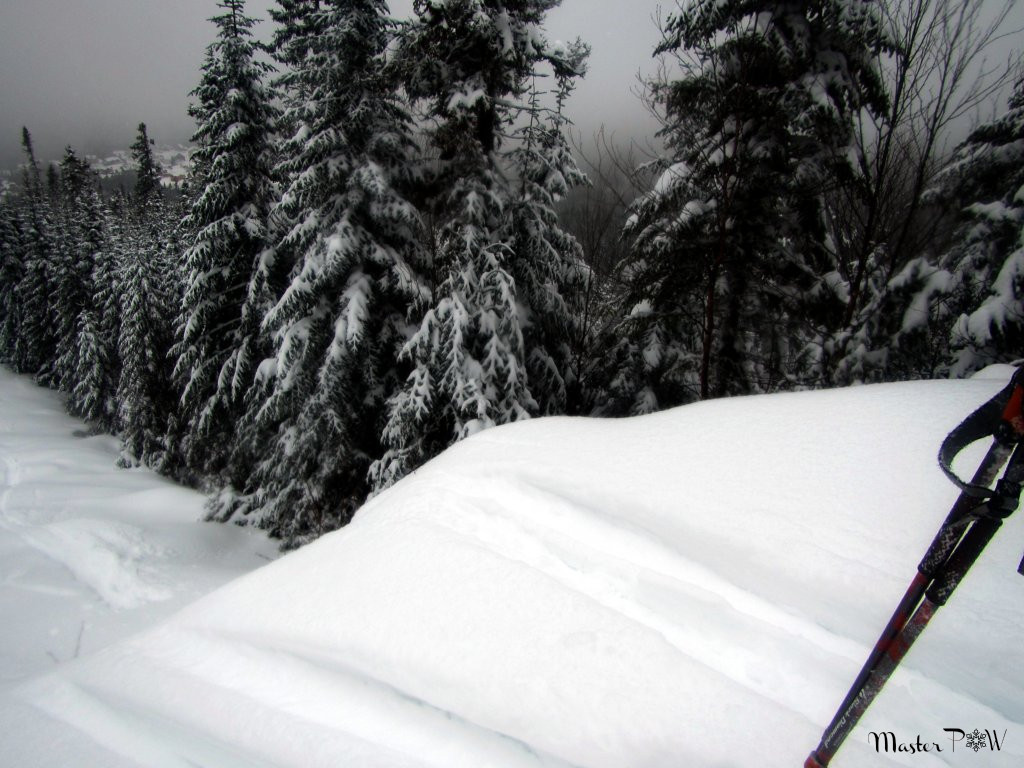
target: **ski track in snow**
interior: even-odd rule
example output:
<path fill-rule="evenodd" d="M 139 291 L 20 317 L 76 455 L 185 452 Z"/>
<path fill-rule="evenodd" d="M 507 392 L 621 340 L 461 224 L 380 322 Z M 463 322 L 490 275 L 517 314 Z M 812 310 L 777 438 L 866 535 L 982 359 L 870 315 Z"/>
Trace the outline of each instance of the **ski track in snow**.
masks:
<path fill-rule="evenodd" d="M 130 646 L 131 676 L 114 681 L 110 675 L 46 676 L 23 687 L 21 694 L 52 716 L 80 728 L 111 748 L 151 768 L 176 768 L 200 765 L 222 768 L 260 768 L 290 763 L 291 745 L 297 738 L 305 738 L 303 764 L 306 768 L 371 765 L 382 768 L 443 768 L 454 765 L 499 766 L 506 768 L 576 768 L 570 764 L 538 752 L 526 744 L 437 708 L 318 649 L 277 646 L 274 642 L 216 632 L 163 629 Z M 166 717 L 167 702 L 147 702 L 133 682 L 141 674 L 148 681 L 173 679 L 173 696 L 202 698 L 202 711 L 179 705 L 173 718 Z M 211 738 L 208 712 L 213 707 L 224 724 L 247 729 L 246 716 L 271 716 L 275 726 L 270 732 L 251 730 L 244 746 Z M 237 701 L 244 701 L 246 710 L 238 712 Z"/>
<path fill-rule="evenodd" d="M 871 648 L 833 633 L 811 621 L 785 611 L 762 598 L 731 583 L 710 570 L 683 557 L 644 532 L 619 526 L 588 510 L 585 500 L 574 500 L 523 477 L 477 481 L 460 477 L 456 483 L 462 491 L 448 496 L 433 492 L 439 510 L 435 524 L 477 543 L 500 556 L 539 571 L 573 591 L 659 635 L 680 652 L 729 679 L 814 721 L 820 713 L 808 686 L 793 684 L 797 680 L 826 675 L 836 656 L 859 666 Z M 905 664 L 895 672 L 890 686 L 928 700 L 959 702 L 959 708 L 979 711 L 994 728 L 1024 732 L 1024 726 L 957 692 Z M 778 649 L 774 666 L 764 664 L 766 647 Z M 592 643 L 595 637 L 573 637 L 566 642 Z M 475 484 L 481 495 L 471 493 Z"/>
<path fill-rule="evenodd" d="M 797 643 L 802 655 L 838 654 L 850 659 L 864 658 L 867 648 L 787 613 L 763 599 L 732 584 L 710 570 L 684 558 L 653 539 L 580 512 L 586 506 L 528 482 L 498 483 L 488 482 L 491 495 L 471 506 L 490 510 L 485 526 L 471 515 L 448 515 L 443 524 L 511 560 L 522 562 L 646 628 L 655 631 L 678 650 L 727 677 L 763 695 L 778 699 L 807 717 L 813 716 L 800 689 L 780 689 L 780 682 L 794 678 L 800 668 L 765 670 L 759 661 L 767 640 L 791 650 Z M 538 500 L 546 513 L 543 517 L 530 512 L 538 508 Z M 494 526 L 492 515 L 500 517 L 502 526 Z M 460 509 L 462 505 L 449 502 L 448 509 Z"/>

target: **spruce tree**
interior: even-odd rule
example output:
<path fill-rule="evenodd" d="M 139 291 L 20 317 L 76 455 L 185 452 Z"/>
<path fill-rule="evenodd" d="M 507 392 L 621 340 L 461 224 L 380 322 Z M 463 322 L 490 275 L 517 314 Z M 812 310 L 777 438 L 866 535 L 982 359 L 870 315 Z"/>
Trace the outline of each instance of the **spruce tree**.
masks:
<path fill-rule="evenodd" d="M 113 425 L 111 417 L 114 393 L 112 378 L 112 362 L 109 357 L 110 348 L 108 340 L 103 337 L 99 315 L 93 307 L 86 307 L 79 313 L 76 334 L 77 351 L 73 377 L 69 383 L 70 389 L 68 401 L 68 412 L 93 424 L 99 429 L 110 431 Z"/>
<path fill-rule="evenodd" d="M 814 300 L 830 268 L 822 211 L 822 196 L 834 178 L 849 171 L 845 153 L 851 137 L 853 114 L 862 107 L 878 108 L 884 99 L 874 59 L 884 40 L 871 2 L 859 0 L 816 0 L 810 3 L 697 0 L 667 18 L 658 52 L 671 54 L 680 67 L 677 76 L 652 84 L 652 99 L 664 114 L 663 138 L 669 151 L 654 189 L 637 204 L 627 230 L 635 239 L 636 260 L 627 275 L 630 284 L 625 371 L 634 371 L 631 411 L 646 411 L 694 399 L 782 387 L 795 372 L 805 325 L 819 309 Z"/>
<path fill-rule="evenodd" d="M 524 99 L 534 75 L 546 68 L 572 78 L 581 65 L 580 48 L 548 44 L 541 29 L 545 15 L 558 0 L 530 0 L 514 3 L 486 0 L 444 0 L 415 3 L 416 18 L 404 27 L 395 59 L 410 95 L 427 109 L 435 125 L 429 139 L 439 158 L 426 203 L 435 230 L 430 255 L 434 277 L 429 304 L 403 354 L 413 368 L 401 391 L 391 399 L 385 434 L 388 450 L 373 466 L 374 487 L 383 489 L 457 440 L 491 426 L 529 417 L 541 409 L 529 381 L 528 361 L 532 357 L 522 320 L 544 310 L 527 302 L 551 299 L 519 290 L 516 244 L 511 217 L 516 193 L 500 165 L 499 151 L 513 124 L 530 106 Z"/>
<path fill-rule="evenodd" d="M 111 433 L 119 433 L 118 410 L 116 394 L 121 374 L 121 363 L 119 351 L 121 320 L 122 269 L 121 256 L 125 251 L 118 246 L 124 236 L 125 224 L 106 206 L 103 214 L 108 228 L 104 246 L 96 254 L 93 265 L 92 278 L 93 297 L 90 316 L 80 321 L 80 326 L 90 337 L 85 343 L 89 345 L 90 352 L 80 354 L 77 380 L 90 379 L 89 389 L 81 390 L 75 396 L 80 399 L 83 416 L 102 430 Z M 102 366 L 102 376 L 97 376 L 98 366 Z"/>
<path fill-rule="evenodd" d="M 20 218 L 23 253 L 23 276 L 18 288 L 23 309 L 21 331 L 25 351 L 22 370 L 34 374 L 40 383 L 53 384 L 57 341 L 57 333 L 52 301 L 54 289 L 54 250 L 52 234 L 51 208 L 42 184 L 40 171 L 29 131 L 23 127 L 22 143 L 26 158 L 23 175 L 23 193 L 20 206 Z"/>
<path fill-rule="evenodd" d="M 140 462 L 171 475 L 181 477 L 181 431 L 178 418 L 180 396 L 173 384 L 173 363 L 169 354 L 174 338 L 174 321 L 181 303 L 181 283 L 178 265 L 180 250 L 177 235 L 179 224 L 174 207 L 165 204 L 159 182 L 159 169 L 152 155 L 151 144 L 144 124 L 140 124 L 138 139 L 131 148 L 136 164 L 137 181 L 130 200 L 123 208 L 119 231 L 118 253 L 114 257 L 118 269 L 117 350 L 120 366 L 116 393 L 117 420 L 124 446 L 123 464 Z"/>
<path fill-rule="evenodd" d="M 139 210 L 145 210 L 155 201 L 162 198 L 162 188 L 160 183 L 161 169 L 153 154 L 152 148 L 154 141 L 148 137 L 147 129 L 145 123 L 139 123 L 136 139 L 130 147 L 132 157 L 135 164 L 136 180 L 134 188 L 135 204 Z"/>
<path fill-rule="evenodd" d="M 24 249 L 17 212 L 11 200 L 4 198 L 0 200 L 0 360 L 18 372 L 24 371 L 26 352 L 23 334 L 23 311 L 21 293 L 21 283 L 24 276 Z"/>
<path fill-rule="evenodd" d="M 173 470 L 177 446 L 168 441 L 169 425 L 178 400 L 171 384 L 173 368 L 168 354 L 172 343 L 174 308 L 176 304 L 168 295 L 166 276 L 169 266 L 160 229 L 150 221 L 140 221 L 133 217 L 123 224 L 117 258 L 119 265 L 120 318 L 117 349 L 120 362 L 120 372 L 116 393 L 117 419 L 124 446 L 123 464 L 142 463 L 157 469 Z"/>
<path fill-rule="evenodd" d="M 566 136 L 568 120 L 563 110 L 578 77 L 583 76 L 589 48 L 578 42 L 564 48 L 561 66 L 554 71 L 555 89 L 550 93 L 540 93 L 534 77 L 527 118 L 515 137 L 517 146 L 510 152 L 509 161 L 517 176 L 517 187 L 511 208 L 509 272 L 513 278 L 518 305 L 529 313 L 522 320 L 528 382 L 541 414 L 547 415 L 581 411 L 587 398 L 582 390 L 581 359 L 583 301 L 588 287 L 589 274 L 579 242 L 559 224 L 556 206 L 575 187 L 589 183 L 573 157 Z M 555 99 L 553 104 L 545 103 L 544 96 Z"/>
<path fill-rule="evenodd" d="M 79 344 L 78 333 L 81 326 L 80 314 L 91 310 L 95 296 L 92 275 L 98 253 L 105 248 L 103 209 L 96 186 L 98 182 L 87 162 L 79 158 L 71 147 L 67 147 L 60 166 L 58 208 L 55 213 L 56 245 L 54 256 L 54 290 L 53 303 L 57 337 L 55 369 L 55 384 L 69 393 L 75 385 L 79 363 Z M 70 405 L 75 407 L 73 398 Z"/>
<path fill-rule="evenodd" d="M 111 223 L 111 215 L 93 186 L 87 193 L 80 212 L 85 221 L 80 241 L 83 257 L 89 265 L 88 273 L 83 276 L 89 291 L 76 321 L 76 343 L 72 355 L 73 369 L 66 385 L 69 395 L 67 403 L 69 411 L 91 423 L 95 429 L 111 433 L 118 431 L 116 393 L 120 376 L 120 360 L 118 348 L 120 312 L 118 304 L 119 276 L 116 245 Z"/>
<path fill-rule="evenodd" d="M 279 30 L 277 56 L 287 70 L 280 82 L 286 97 L 284 120 L 293 137 L 284 143 L 281 168 L 288 186 L 274 214 L 280 233 L 272 258 L 290 266 L 289 282 L 264 320 L 276 343 L 273 365 L 263 367 L 266 395 L 255 418 L 258 427 L 274 434 L 252 480 L 261 523 L 293 544 L 347 522 L 369 492 L 366 477 L 371 458 L 380 454 L 380 430 L 385 398 L 398 384 L 397 356 L 406 338 L 403 333 L 410 311 L 425 292 L 418 275 L 421 258 L 419 215 L 405 196 L 413 181 L 414 145 L 410 135 L 410 120 L 381 68 L 392 25 L 383 0 L 338 0 L 316 4 L 282 4 L 277 17 L 289 24 Z"/>
<path fill-rule="evenodd" d="M 211 19 L 218 31 L 217 40 L 208 47 L 201 82 L 192 95 L 197 99 L 190 112 L 196 120 L 193 182 L 197 192 L 184 225 L 191 235 L 184 259 L 187 276 L 174 350 L 176 380 L 182 392 L 182 417 L 187 422 L 188 444 L 185 457 L 192 469 L 208 475 L 223 471 L 245 395 L 252 384 L 256 365 L 266 354 L 267 340 L 258 319 L 246 312 L 249 290 L 267 245 L 266 220 L 272 195 L 270 133 L 274 116 L 264 78 L 270 67 L 254 60 L 256 48 L 251 31 L 255 20 L 245 16 L 243 0 L 223 0 L 218 6 L 225 12 Z"/>

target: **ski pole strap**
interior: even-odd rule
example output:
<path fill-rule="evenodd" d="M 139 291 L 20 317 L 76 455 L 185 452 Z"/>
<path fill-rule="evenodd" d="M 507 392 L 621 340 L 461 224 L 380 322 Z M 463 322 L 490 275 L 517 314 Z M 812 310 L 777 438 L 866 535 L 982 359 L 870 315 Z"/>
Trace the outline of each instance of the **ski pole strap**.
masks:
<path fill-rule="evenodd" d="M 965 494 L 980 499 L 991 498 L 995 492 L 990 488 L 965 482 L 956 475 L 951 466 L 955 458 L 968 444 L 992 435 L 1003 445 L 1011 445 L 1024 439 L 1024 367 L 1018 369 L 1008 385 L 996 395 L 977 409 L 947 435 L 940 448 L 938 459 L 943 472 Z"/>

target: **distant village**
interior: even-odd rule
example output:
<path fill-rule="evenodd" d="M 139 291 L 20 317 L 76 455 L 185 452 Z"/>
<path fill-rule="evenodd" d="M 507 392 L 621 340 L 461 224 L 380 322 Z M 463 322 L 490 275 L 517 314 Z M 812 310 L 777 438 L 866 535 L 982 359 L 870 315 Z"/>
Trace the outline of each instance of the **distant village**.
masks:
<path fill-rule="evenodd" d="M 134 179 L 134 165 L 129 148 L 115 151 L 103 158 L 93 155 L 86 155 L 86 160 L 99 178 L 104 192 L 111 192 L 121 186 L 130 187 Z M 191 145 L 178 145 L 153 146 L 153 154 L 161 169 L 160 183 L 163 187 L 170 190 L 179 190 L 187 179 L 190 163 Z M 0 169 L 0 198 L 16 193 L 21 183 L 21 169 Z"/>
<path fill-rule="evenodd" d="M 191 147 L 183 145 L 157 146 L 153 148 L 153 154 L 161 169 L 161 185 L 170 188 L 179 188 L 186 180 L 189 168 Z M 101 178 L 109 178 L 133 172 L 133 162 L 130 149 L 115 150 L 109 157 L 101 158 L 87 155 L 87 161 Z"/>

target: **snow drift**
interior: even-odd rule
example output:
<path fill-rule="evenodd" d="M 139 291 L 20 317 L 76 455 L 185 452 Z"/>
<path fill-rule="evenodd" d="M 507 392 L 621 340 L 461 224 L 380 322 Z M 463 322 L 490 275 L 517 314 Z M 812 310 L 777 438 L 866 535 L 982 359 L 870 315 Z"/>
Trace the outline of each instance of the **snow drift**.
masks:
<path fill-rule="evenodd" d="M 23 698 L 129 760 L 148 766 L 368 766 L 581 766 L 605 768 L 802 765 L 916 569 L 916 565 L 956 496 L 933 458 L 945 433 L 1008 380 L 1007 368 L 991 379 L 900 384 L 708 402 L 646 417 L 615 421 L 550 418 L 493 429 L 466 440 L 365 506 L 351 525 L 219 589 L 158 626 L 22 686 Z M 837 766 L 901 765 L 1024 765 L 1024 582 L 1015 572 L 1024 542 L 1024 515 L 1010 520 L 874 705 L 833 764 Z M 944 728 L 1006 732 L 1000 751 L 980 755 L 950 741 Z M 869 731 L 892 731 L 900 741 L 938 742 L 943 752 L 884 755 L 868 741 Z M 968 475 L 983 446 L 958 465 Z"/>

